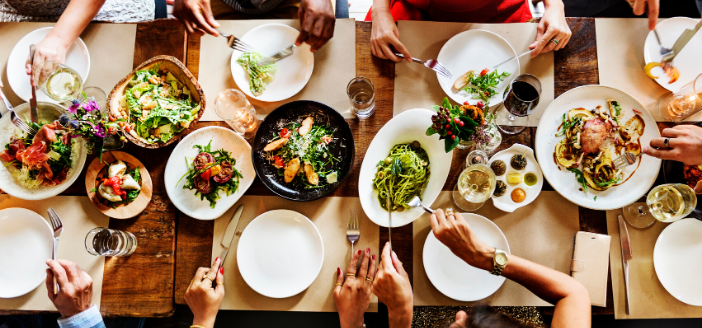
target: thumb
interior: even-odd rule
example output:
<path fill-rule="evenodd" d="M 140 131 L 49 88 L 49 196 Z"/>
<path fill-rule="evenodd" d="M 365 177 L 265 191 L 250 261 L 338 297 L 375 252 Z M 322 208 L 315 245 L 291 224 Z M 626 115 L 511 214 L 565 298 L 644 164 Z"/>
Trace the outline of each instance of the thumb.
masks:
<path fill-rule="evenodd" d="M 215 280 L 217 285 L 216 286 L 215 290 L 217 294 L 221 294 L 223 295 L 225 291 L 224 284 L 223 271 L 224 273 L 224 267 L 221 267 L 218 272 Z"/>

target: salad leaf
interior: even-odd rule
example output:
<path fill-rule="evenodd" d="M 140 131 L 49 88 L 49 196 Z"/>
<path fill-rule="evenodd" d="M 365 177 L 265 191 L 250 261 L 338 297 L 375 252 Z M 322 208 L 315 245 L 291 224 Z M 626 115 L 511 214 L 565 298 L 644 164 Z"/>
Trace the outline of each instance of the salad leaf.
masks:
<path fill-rule="evenodd" d="M 237 60 L 237 61 L 247 73 L 249 77 L 249 87 L 253 95 L 258 96 L 265 90 L 267 84 L 272 81 L 274 72 L 277 70 L 277 64 L 273 63 L 267 65 L 261 66 L 257 64 L 263 57 L 259 52 L 250 52 L 248 53 L 243 53 Z"/>
<path fill-rule="evenodd" d="M 573 168 L 568 168 L 569 171 L 573 172 L 576 176 L 577 181 L 582 185 L 584 191 L 587 192 L 588 189 L 587 184 L 585 180 L 584 174 L 580 170 Z"/>
<path fill-rule="evenodd" d="M 494 70 L 484 74 L 472 74 L 469 78 L 469 84 L 462 89 L 473 95 L 473 98 L 478 98 L 488 103 L 490 98 L 496 94 L 496 87 L 504 78 L 510 76 L 509 72 L 496 73 L 498 72 Z"/>

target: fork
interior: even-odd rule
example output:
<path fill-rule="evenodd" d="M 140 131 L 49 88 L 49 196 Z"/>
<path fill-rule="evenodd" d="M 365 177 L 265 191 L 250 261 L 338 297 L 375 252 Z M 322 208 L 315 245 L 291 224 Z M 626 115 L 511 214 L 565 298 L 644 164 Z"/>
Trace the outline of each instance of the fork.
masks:
<path fill-rule="evenodd" d="M 57 249 L 60 235 L 63 229 L 62 221 L 56 212 L 51 206 L 47 211 L 50 218 L 52 227 L 54 232 L 54 240 L 52 258 L 54 260 L 56 260 Z M 59 290 L 59 286 L 56 281 L 56 277 L 54 274 L 54 294 L 57 294 Z"/>
<path fill-rule="evenodd" d="M 442 65 L 436 60 L 434 59 L 430 59 L 426 61 L 423 61 L 420 59 L 412 57 L 412 61 L 416 63 L 422 64 L 428 68 L 429 68 L 435 71 L 440 75 L 450 79 L 452 78 L 452 74 Z M 401 58 L 405 58 L 403 54 L 397 53 L 395 53 L 395 55 Z"/>
<path fill-rule="evenodd" d="M 635 160 L 642 154 L 635 154 L 628 152 L 627 152 L 622 155 L 616 158 L 613 162 L 615 168 L 618 168 L 628 166 L 633 164 L 637 161 Z"/>
<path fill-rule="evenodd" d="M 661 42 L 659 35 L 656 29 L 654 28 L 653 32 L 660 46 L 660 54 L 662 55 L 663 61 L 667 61 L 665 59 L 670 57 L 675 54 L 674 53 L 672 49 L 664 47 Z"/>
<path fill-rule="evenodd" d="M 4 94 L 0 88 L 0 97 L 3 101 L 6 108 L 11 114 L 11 119 L 12 123 L 29 135 L 36 134 L 37 132 L 27 124 L 14 112 L 14 108 L 9 102 Z"/>
<path fill-rule="evenodd" d="M 233 49 L 241 52 L 246 53 L 255 51 L 255 49 L 244 42 L 238 38 L 232 35 L 225 34 L 220 31 L 218 31 L 220 35 L 228 39 L 228 46 Z"/>
<path fill-rule="evenodd" d="M 354 243 L 359 239 L 360 235 L 360 226 L 358 218 L 356 212 L 352 210 L 349 215 L 347 222 L 347 229 L 346 233 L 347 239 L 352 243 L 351 257 L 354 253 Z"/>
<path fill-rule="evenodd" d="M 428 207 L 423 205 L 419 196 L 414 196 L 407 204 L 408 206 L 413 207 L 420 207 L 426 211 L 427 213 L 434 214 L 435 211 L 432 209 Z"/>

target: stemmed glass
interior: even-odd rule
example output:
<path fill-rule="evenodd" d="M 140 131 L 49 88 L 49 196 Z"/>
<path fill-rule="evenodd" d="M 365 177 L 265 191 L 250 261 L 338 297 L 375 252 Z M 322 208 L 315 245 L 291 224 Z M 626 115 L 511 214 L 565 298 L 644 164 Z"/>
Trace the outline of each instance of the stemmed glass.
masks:
<path fill-rule="evenodd" d="M 702 73 L 695 80 L 685 86 L 680 90 L 667 96 L 658 103 L 658 110 L 662 118 L 667 121 L 675 122 L 679 122 L 702 110 Z"/>
<path fill-rule="evenodd" d="M 534 76 L 530 74 L 523 74 L 516 77 L 505 91 L 503 95 L 504 99 L 503 104 L 507 112 L 498 114 L 497 116 L 496 123 L 501 131 L 507 134 L 516 134 L 522 132 L 526 127 L 528 123 L 528 117 L 537 108 L 540 98 L 540 94 L 542 90 L 540 81 Z"/>
<path fill-rule="evenodd" d="M 670 223 L 682 219 L 691 213 L 697 205 L 697 198 L 694 190 L 685 184 L 663 184 L 652 189 L 647 196 L 646 203 L 634 203 L 623 208 L 624 219 L 633 227 L 642 229 L 650 226 L 657 220 L 666 223 Z"/>
<path fill-rule="evenodd" d="M 223 119 L 236 133 L 247 139 L 253 137 L 261 122 L 256 115 L 255 109 L 248 101 L 246 97 L 241 91 L 233 89 L 227 89 L 219 93 L 215 99 L 215 111 L 219 117 Z"/>
<path fill-rule="evenodd" d="M 473 150 L 468 156 L 466 161 L 467 166 L 460 175 L 452 193 L 453 199 L 456 206 L 465 211 L 473 212 L 478 210 L 490 198 L 496 187 L 496 178 L 491 168 L 487 166 L 488 160 L 486 153 L 480 150 Z"/>
<path fill-rule="evenodd" d="M 36 83 L 38 89 L 42 91 L 55 101 L 62 102 L 69 102 L 80 97 L 83 87 L 83 81 L 80 75 L 74 70 L 64 65 L 51 61 L 45 61 L 39 65 L 38 70 Z"/>

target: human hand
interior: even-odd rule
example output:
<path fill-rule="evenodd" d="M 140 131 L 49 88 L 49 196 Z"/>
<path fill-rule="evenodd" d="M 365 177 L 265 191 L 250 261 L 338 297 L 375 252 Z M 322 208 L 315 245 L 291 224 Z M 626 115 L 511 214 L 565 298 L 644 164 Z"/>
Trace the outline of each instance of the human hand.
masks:
<path fill-rule="evenodd" d="M 373 8 L 373 17 L 371 39 L 371 50 L 373 55 L 382 59 L 389 59 L 395 62 L 401 62 L 403 59 L 395 55 L 395 52 L 401 53 L 406 61 L 411 62 L 411 54 L 403 44 L 399 41 L 399 31 L 389 10 L 387 10 Z"/>
<path fill-rule="evenodd" d="M 224 268 L 217 269 L 220 263 L 220 259 L 218 256 L 215 260 L 211 268 L 201 267 L 197 270 L 184 296 L 186 303 L 193 313 L 193 325 L 197 325 L 208 328 L 214 327 L 216 316 L 221 306 L 225 293 L 223 281 L 223 274 Z M 214 278 L 216 283 L 216 288 L 212 287 L 212 278 Z M 211 279 L 205 278 L 206 274 Z"/>
<path fill-rule="evenodd" d="M 37 84 L 43 63 L 48 60 L 61 64 L 65 62 L 67 51 L 71 44 L 59 37 L 49 34 L 41 41 L 36 46 L 36 48 L 33 59 L 29 54 L 25 64 L 26 75 L 33 75 L 35 85 Z"/>
<path fill-rule="evenodd" d="M 443 210 L 438 209 L 430 217 L 431 228 L 436 238 L 445 245 L 457 256 L 465 261 L 469 265 L 490 271 L 493 267 L 492 256 L 495 252 L 495 248 L 489 246 L 480 240 L 468 224 L 462 217 L 460 213 L 453 214 L 452 211 L 447 210 L 448 214 L 446 216 Z"/>
<path fill-rule="evenodd" d="M 349 327 L 354 328 L 363 326 L 364 320 L 364 314 L 370 304 L 372 293 L 372 286 L 376 271 L 375 255 L 370 255 L 370 248 L 367 248 L 362 255 L 362 250 L 358 250 L 353 256 L 347 268 L 347 277 L 340 268 L 337 268 L 337 282 L 334 291 L 334 300 L 339 314 L 340 324 L 341 328 Z M 356 271 L 358 260 L 362 257 L 361 267 L 359 272 Z"/>
<path fill-rule="evenodd" d="M 413 298 L 412 287 L 409 281 L 408 275 L 395 253 L 391 251 L 389 243 L 385 243 L 381 257 L 381 261 L 373 284 L 373 292 L 378 298 L 383 303 L 387 306 L 389 315 L 389 325 L 391 328 L 404 327 L 410 327 L 413 315 Z"/>
<path fill-rule="evenodd" d="M 528 47 L 532 50 L 531 59 L 542 53 L 559 50 L 566 46 L 571 37 L 572 33 L 565 18 L 564 7 L 562 0 L 545 2 L 545 11 L 537 27 L 537 31 L 536 40 Z M 554 40 L 558 42 L 550 41 Z"/>
<path fill-rule="evenodd" d="M 216 37 L 220 35 L 218 31 L 216 30 L 220 25 L 213 16 L 210 4 L 210 0 L 175 0 L 173 4 L 173 15 L 182 22 L 189 34 L 193 34 L 200 35 L 209 34 Z"/>
<path fill-rule="evenodd" d="M 304 41 L 311 46 L 310 51 L 314 52 L 325 44 L 333 37 L 334 32 L 335 20 L 336 20 L 330 0 L 301 0 L 298 12 L 301 28 L 300 33 L 294 44 L 299 47 Z"/>
<path fill-rule="evenodd" d="M 46 270 L 47 274 L 45 283 L 48 291 L 48 297 L 59 311 L 63 318 L 69 318 L 90 308 L 92 301 L 92 278 L 75 263 L 65 260 L 47 260 L 46 263 L 50 268 Z M 58 294 L 54 294 L 54 276 L 60 288 Z"/>
<path fill-rule="evenodd" d="M 661 131 L 661 137 L 652 139 L 649 146 L 644 146 L 643 151 L 645 154 L 662 159 L 679 161 L 687 165 L 702 165 L 702 127 L 684 124 L 685 125 L 678 125 L 672 128 L 666 128 Z M 665 138 L 669 138 L 668 149 L 665 145 Z M 652 147 L 658 147 L 658 150 Z"/>
<path fill-rule="evenodd" d="M 660 0 L 626 0 L 632 8 L 634 15 L 638 16 L 647 13 L 649 26 L 649 30 L 653 30 L 656 26 L 659 13 L 660 5 Z"/>

